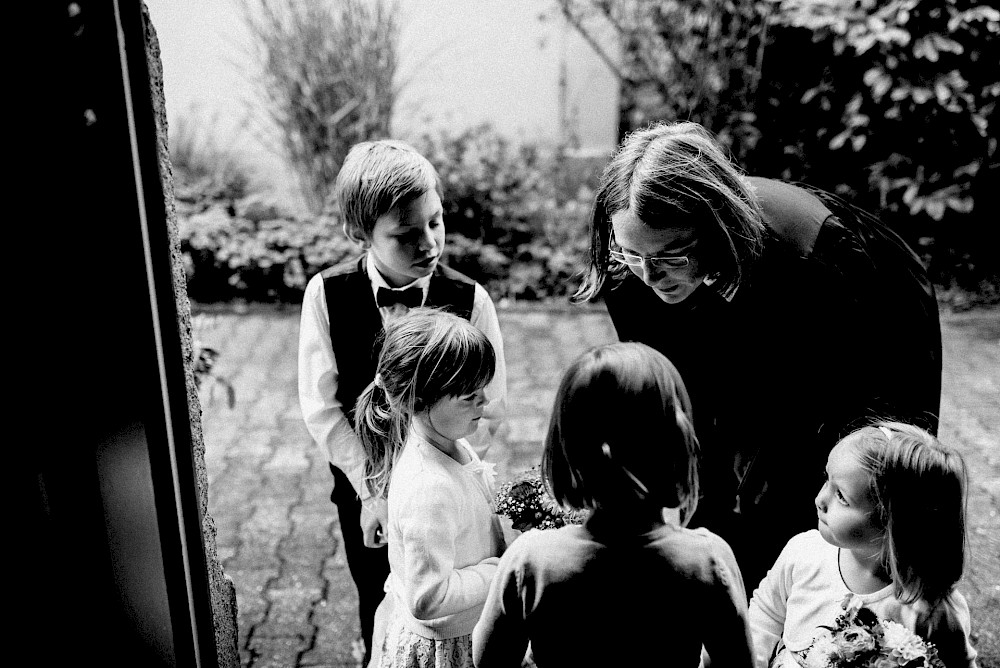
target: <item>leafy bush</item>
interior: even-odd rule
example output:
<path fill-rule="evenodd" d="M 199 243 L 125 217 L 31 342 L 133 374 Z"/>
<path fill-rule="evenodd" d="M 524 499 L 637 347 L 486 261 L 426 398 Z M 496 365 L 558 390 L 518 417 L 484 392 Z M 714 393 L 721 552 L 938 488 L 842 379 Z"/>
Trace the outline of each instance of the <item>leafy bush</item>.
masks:
<path fill-rule="evenodd" d="M 545 200 L 554 197 L 554 184 L 548 173 L 551 162 L 547 161 L 537 145 L 527 144 L 516 145 L 485 124 L 454 134 L 442 132 L 435 135 L 427 134 L 414 140 L 414 146 L 438 169 L 443 185 L 446 229 L 470 239 L 479 239 L 486 243 L 510 246 L 526 239 L 537 210 Z"/>
<path fill-rule="evenodd" d="M 193 354 L 193 375 L 196 387 L 200 391 L 207 386 L 208 401 L 211 402 L 214 398 L 215 387 L 220 386 L 225 396 L 227 406 L 231 409 L 235 406 L 236 396 L 234 387 L 228 377 L 219 374 L 215 368 L 216 363 L 220 354 L 217 349 L 204 343 L 203 336 L 206 330 L 214 328 L 215 320 L 203 312 L 192 316 Z"/>
<path fill-rule="evenodd" d="M 578 198 L 561 204 L 549 199 L 536 214 L 533 223 L 535 233 L 513 246 L 491 244 L 458 235 L 448 235 L 447 254 L 449 265 L 481 282 L 495 299 L 532 301 L 566 297 L 575 291 L 579 279 L 578 275 L 589 248 L 589 217 L 592 195 L 587 191 L 581 191 Z"/>
<path fill-rule="evenodd" d="M 234 209 L 216 204 L 202 212 L 178 218 L 182 250 L 188 263 L 188 292 L 192 300 L 203 302 L 218 302 L 238 299 L 256 302 L 299 302 L 307 280 L 312 274 L 357 252 L 356 246 L 343 235 L 339 221 L 330 215 L 307 219 L 298 219 L 288 214 L 264 218 L 256 217 L 252 208 L 253 198 L 234 203 Z"/>
<path fill-rule="evenodd" d="M 880 215 L 924 255 L 937 284 L 976 291 L 1000 284 L 995 252 L 1000 214 L 991 190 L 997 184 L 995 111 L 1000 92 L 1000 10 L 966 0 L 778 0 L 765 69 L 767 111 L 759 114 L 766 145 L 753 156 L 755 168 L 792 180 L 802 180 L 839 192 Z"/>
<path fill-rule="evenodd" d="M 445 224 L 449 234 L 447 249 L 449 265 L 480 281 L 496 299 L 534 300 L 565 296 L 576 288 L 571 284 L 588 245 L 588 217 L 593 195 L 585 186 L 568 193 L 563 187 L 568 183 L 587 181 L 586 174 L 566 174 L 575 171 L 569 160 L 556 146 L 547 150 L 536 144 L 515 144 L 497 133 L 488 125 L 481 125 L 456 134 L 441 133 L 418 138 L 413 144 L 438 168 L 444 187 Z"/>

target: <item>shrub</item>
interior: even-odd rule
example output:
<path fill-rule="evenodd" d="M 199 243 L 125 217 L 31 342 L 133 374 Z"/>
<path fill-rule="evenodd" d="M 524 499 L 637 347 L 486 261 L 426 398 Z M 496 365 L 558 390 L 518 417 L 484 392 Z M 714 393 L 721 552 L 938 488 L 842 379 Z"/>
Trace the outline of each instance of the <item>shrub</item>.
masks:
<path fill-rule="evenodd" d="M 288 215 L 271 218 L 258 218 L 246 215 L 252 199 L 236 203 L 236 211 L 217 204 L 202 212 L 179 218 L 181 248 L 188 263 L 188 292 L 192 300 L 203 302 L 222 302 L 236 300 L 259 302 L 299 303 L 309 277 L 323 268 L 336 263 L 357 251 L 356 246 L 343 235 L 339 221 L 331 215 L 302 220 Z"/>
<path fill-rule="evenodd" d="M 526 143 L 516 145 L 486 124 L 455 134 L 442 133 L 420 137 L 413 143 L 439 170 L 444 188 L 445 225 L 449 233 L 448 264 L 481 282 L 496 299 L 539 300 L 565 296 L 576 288 L 571 285 L 589 242 L 587 220 L 593 194 L 584 187 L 574 192 L 566 192 L 561 185 L 589 181 L 559 148 Z"/>
<path fill-rule="evenodd" d="M 526 240 L 511 246 L 492 244 L 454 234 L 449 234 L 447 256 L 449 265 L 482 283 L 495 299 L 537 301 L 568 297 L 577 288 L 578 276 L 589 247 L 589 217 L 592 195 L 584 189 L 577 198 L 561 204 L 552 199 L 544 203 L 530 224 L 535 233 L 526 236 Z"/>
<path fill-rule="evenodd" d="M 554 185 L 548 171 L 551 166 L 539 146 L 532 144 L 516 145 L 485 124 L 454 134 L 444 132 L 423 135 L 414 141 L 414 145 L 438 170 L 443 184 L 446 227 L 450 232 L 491 244 L 506 246 L 526 241 L 537 211 L 547 199 L 554 197 Z"/>
<path fill-rule="evenodd" d="M 759 114 L 764 140 L 754 158 L 757 167 L 790 180 L 803 180 L 840 193 L 877 213 L 923 255 L 935 281 L 947 291 L 955 288 L 988 293 L 1000 285 L 1000 265 L 993 250 L 1000 239 L 996 222 L 999 212 L 991 191 L 998 182 L 996 163 L 996 107 L 1000 92 L 1000 10 L 968 0 L 776 0 L 775 29 L 765 64 L 765 99 L 770 109 Z"/>

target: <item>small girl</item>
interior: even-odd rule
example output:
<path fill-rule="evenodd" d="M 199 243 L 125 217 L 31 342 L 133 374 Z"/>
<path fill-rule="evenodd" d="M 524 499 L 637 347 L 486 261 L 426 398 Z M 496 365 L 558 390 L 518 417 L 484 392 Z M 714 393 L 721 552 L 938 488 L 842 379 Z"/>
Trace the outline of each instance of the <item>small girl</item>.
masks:
<path fill-rule="evenodd" d="M 502 558 L 481 618 L 472 636 L 477 667 L 520 666 L 530 642 L 532 660 L 538 667 L 644 665 L 698 666 L 703 645 L 715 665 L 743 667 L 752 665 L 746 598 L 739 569 L 728 543 L 705 529 L 684 529 L 698 502 L 697 443 L 691 421 L 688 395 L 676 368 L 661 354 L 642 343 L 615 343 L 590 350 L 575 361 L 567 371 L 558 390 L 542 459 L 542 477 L 547 490 L 563 507 L 591 511 L 584 524 L 544 530 L 530 530 L 514 540 Z"/>
<path fill-rule="evenodd" d="M 970 615 L 966 599 L 953 588 L 963 572 L 965 543 L 966 470 L 962 458 L 924 430 L 905 424 L 884 422 L 855 431 L 839 441 L 828 457 L 826 480 L 815 500 L 819 527 L 791 538 L 753 595 L 749 610 L 758 666 L 799 666 L 791 653 L 807 649 L 821 626 L 830 626 L 850 606 L 868 608 L 881 619 L 897 622 L 936 646 L 939 657 L 948 668 L 975 667 L 976 652 L 969 643 Z"/>
<path fill-rule="evenodd" d="M 463 318 L 433 309 L 417 308 L 387 322 L 375 379 L 358 398 L 356 428 L 365 452 L 365 482 L 373 496 L 388 499 L 388 558 L 391 571 L 386 582 L 386 595 L 377 612 L 371 666 L 375 668 L 473 667 L 471 633 L 481 611 L 504 544 L 497 516 L 492 512 L 493 470 L 481 461 L 464 438 L 475 432 L 487 401 L 483 390 L 494 375 L 494 349 L 484 334 Z"/>

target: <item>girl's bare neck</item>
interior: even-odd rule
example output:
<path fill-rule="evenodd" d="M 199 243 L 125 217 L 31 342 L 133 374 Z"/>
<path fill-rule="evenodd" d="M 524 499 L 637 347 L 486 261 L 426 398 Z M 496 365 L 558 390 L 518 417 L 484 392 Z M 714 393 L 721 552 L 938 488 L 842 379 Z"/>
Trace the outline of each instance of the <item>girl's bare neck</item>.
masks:
<path fill-rule="evenodd" d="M 421 438 L 447 456 L 461 464 L 465 464 L 471 461 L 471 457 L 463 448 L 458 445 L 458 442 L 447 438 L 438 433 L 427 421 L 419 416 L 416 416 L 412 422 L 411 427 Z"/>
<path fill-rule="evenodd" d="M 838 549 L 838 563 L 841 576 L 846 587 L 854 593 L 863 595 L 877 592 L 889 585 L 892 581 L 890 576 L 885 570 L 877 553 L 873 555 L 860 554 L 855 551 L 844 549 Z"/>

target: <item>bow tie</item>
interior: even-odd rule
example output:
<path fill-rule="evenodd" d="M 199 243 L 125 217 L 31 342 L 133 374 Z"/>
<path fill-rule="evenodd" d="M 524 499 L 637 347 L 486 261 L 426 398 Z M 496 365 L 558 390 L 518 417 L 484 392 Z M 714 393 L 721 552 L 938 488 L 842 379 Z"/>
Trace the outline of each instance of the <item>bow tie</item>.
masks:
<path fill-rule="evenodd" d="M 376 303 L 379 308 L 386 307 L 390 307 L 396 304 L 401 304 L 409 308 L 415 308 L 421 306 L 423 301 L 423 290 L 419 287 L 413 287 L 403 290 L 390 290 L 379 286 L 376 293 Z"/>

